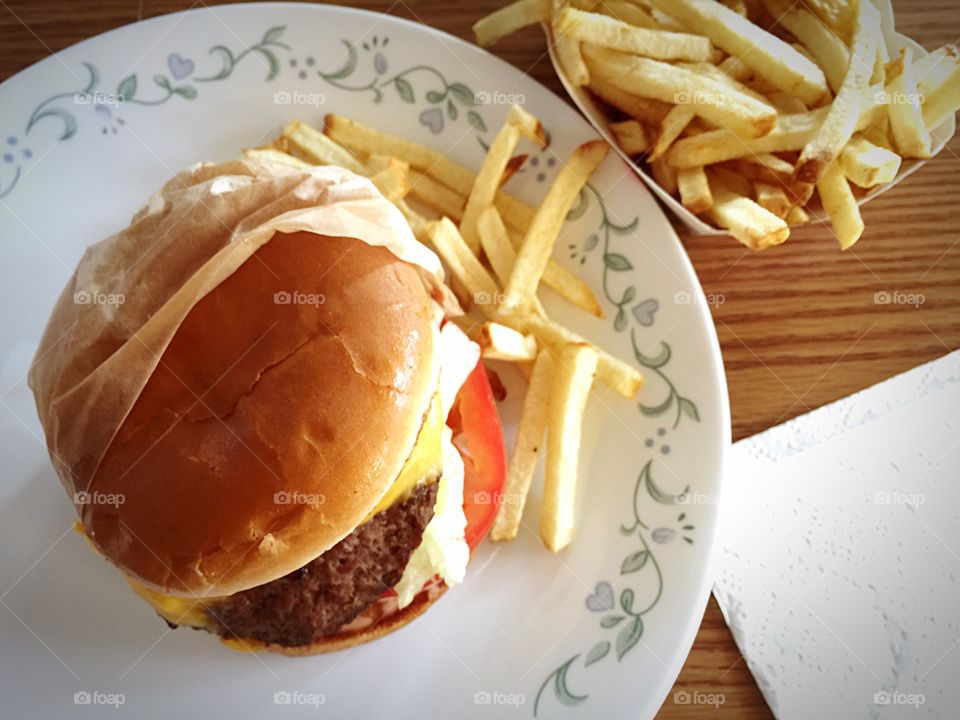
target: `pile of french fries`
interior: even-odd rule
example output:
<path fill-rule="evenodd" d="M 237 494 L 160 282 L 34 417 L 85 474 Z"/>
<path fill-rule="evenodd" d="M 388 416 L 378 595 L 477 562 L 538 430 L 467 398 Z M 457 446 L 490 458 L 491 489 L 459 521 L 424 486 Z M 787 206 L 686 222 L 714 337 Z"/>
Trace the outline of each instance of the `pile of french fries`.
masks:
<path fill-rule="evenodd" d="M 903 158 L 922 159 L 931 157 L 931 132 L 960 109 L 960 51 L 952 44 L 918 58 L 907 48 L 891 60 L 881 32 L 879 11 L 866 0 L 519 0 L 478 21 L 473 28 L 479 45 L 488 45 L 528 24 L 541 23 L 549 27 L 561 70 L 572 84 L 586 87 L 619 117 L 609 128 L 624 152 L 645 162 L 652 177 L 690 211 L 724 229 L 749 248 L 759 251 L 786 241 L 792 226 L 808 222 L 817 202 L 828 215 L 842 250 L 851 247 L 865 230 L 857 202 L 869 190 L 894 180 Z"/>
<path fill-rule="evenodd" d="M 516 537 L 546 434 L 545 486 L 540 525 L 541 538 L 549 549 L 558 553 L 573 539 L 582 417 L 595 379 L 630 399 L 636 398 L 644 378 L 634 367 L 608 354 L 547 316 L 538 296 L 539 285 L 545 285 L 582 310 L 599 317 L 604 317 L 595 295 L 582 280 L 550 259 L 563 222 L 587 180 L 608 154 L 609 147 L 600 140 L 581 145 L 560 169 L 541 204 L 534 208 L 502 190 L 502 186 L 526 160 L 526 154 L 514 154 L 522 140 L 544 148 L 548 140 L 539 120 L 520 106 L 512 106 L 476 174 L 429 147 L 380 131 L 340 115 L 327 115 L 322 131 L 294 119 L 269 146 L 244 150 L 245 158 L 302 168 L 314 165 L 337 165 L 369 178 L 407 219 L 416 237 L 437 252 L 451 273 L 450 284 L 467 313 L 455 321 L 480 345 L 485 359 L 514 362 L 529 379 L 516 444 L 508 463 L 508 475 L 491 536 L 496 541 Z"/>

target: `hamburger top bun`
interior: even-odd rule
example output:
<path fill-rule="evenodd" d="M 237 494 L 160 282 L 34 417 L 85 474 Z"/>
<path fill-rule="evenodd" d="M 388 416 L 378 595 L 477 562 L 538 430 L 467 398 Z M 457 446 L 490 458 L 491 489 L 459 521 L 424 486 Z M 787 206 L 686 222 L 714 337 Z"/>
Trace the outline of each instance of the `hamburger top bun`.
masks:
<path fill-rule="evenodd" d="M 88 490 L 118 496 L 118 504 L 90 503 L 82 507 L 85 533 L 105 556 L 143 584 L 167 594 L 211 596 L 227 595 L 272 581 L 312 561 L 356 528 L 393 483 L 410 453 L 438 383 L 430 300 L 416 269 L 383 249 L 351 238 L 328 238 L 302 232 L 277 235 L 190 310 L 107 452 Z"/>

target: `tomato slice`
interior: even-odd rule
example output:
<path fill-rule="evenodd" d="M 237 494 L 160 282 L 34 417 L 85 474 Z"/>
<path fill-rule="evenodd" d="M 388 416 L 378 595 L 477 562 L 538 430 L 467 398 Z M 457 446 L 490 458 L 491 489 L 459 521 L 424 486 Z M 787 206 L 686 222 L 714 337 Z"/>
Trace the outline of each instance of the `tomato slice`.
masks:
<path fill-rule="evenodd" d="M 464 483 L 464 510 L 467 521 L 465 539 L 472 550 L 476 548 L 490 530 L 501 500 L 506 476 L 506 455 L 502 430 L 492 391 L 481 360 L 468 377 L 458 394 L 456 406 L 448 421 L 455 432 L 454 442 L 464 457 L 465 474 Z"/>

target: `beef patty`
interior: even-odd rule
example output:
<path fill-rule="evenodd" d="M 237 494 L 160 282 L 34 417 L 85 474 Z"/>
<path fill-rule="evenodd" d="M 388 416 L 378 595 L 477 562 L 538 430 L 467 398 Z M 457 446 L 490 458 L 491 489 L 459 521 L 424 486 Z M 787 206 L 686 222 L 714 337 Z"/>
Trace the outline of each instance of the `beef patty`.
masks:
<path fill-rule="evenodd" d="M 261 642 L 290 646 L 308 645 L 320 636 L 332 634 L 351 621 L 386 591 L 398 583 L 413 552 L 419 546 L 424 529 L 434 514 L 438 482 L 431 482 L 418 488 L 406 499 L 379 513 L 322 555 L 296 571 L 269 583 L 234 594 L 207 610 L 217 632 L 224 637 L 252 638 Z"/>

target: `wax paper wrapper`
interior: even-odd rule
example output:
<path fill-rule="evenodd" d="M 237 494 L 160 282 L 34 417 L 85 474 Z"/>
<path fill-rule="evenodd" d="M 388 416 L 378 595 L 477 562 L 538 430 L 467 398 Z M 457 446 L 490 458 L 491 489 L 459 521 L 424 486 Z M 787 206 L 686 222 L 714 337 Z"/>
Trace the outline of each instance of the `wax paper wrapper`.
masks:
<path fill-rule="evenodd" d="M 389 249 L 397 257 L 418 267 L 431 295 L 451 312 L 456 305 L 443 283 L 443 271 L 438 257 L 416 240 L 402 214 L 368 180 L 336 166 L 301 169 L 245 160 L 218 164 L 203 163 L 175 176 L 135 215 L 128 227 L 88 248 L 55 307 L 40 344 L 29 377 L 54 466 L 69 494 L 86 489 L 105 453 L 184 318 L 199 300 L 214 289 L 278 232 L 310 231 L 320 243 L 327 237 L 349 237 Z"/>

